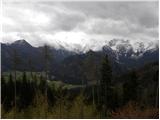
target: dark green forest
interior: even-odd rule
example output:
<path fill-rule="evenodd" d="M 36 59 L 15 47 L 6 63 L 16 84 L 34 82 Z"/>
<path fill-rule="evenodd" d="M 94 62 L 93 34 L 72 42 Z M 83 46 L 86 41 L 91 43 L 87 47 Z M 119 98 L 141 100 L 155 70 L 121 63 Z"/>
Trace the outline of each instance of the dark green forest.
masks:
<path fill-rule="evenodd" d="M 98 73 L 100 79 L 96 79 L 95 74 L 97 68 L 90 70 L 86 69 L 92 66 L 96 65 L 89 60 L 84 62 L 88 67 L 81 70 L 85 72 L 85 76 L 90 79 L 94 79 L 95 83 L 89 84 L 85 81 L 84 82 L 83 76 L 76 76 L 80 78 L 80 85 L 65 83 L 60 80 L 49 79 L 52 72 L 50 68 L 50 63 L 51 57 L 48 46 L 44 46 L 43 53 L 42 51 L 44 65 L 43 70 L 38 72 L 33 70 L 32 58 L 28 59 L 28 64 L 29 70 L 18 70 L 17 66 L 22 64 L 20 55 L 18 57 L 18 51 L 13 50 L 12 63 L 12 70 L 1 73 L 1 112 L 2 118 L 159 118 L 159 62 L 154 62 L 148 63 L 141 67 L 136 69 L 130 69 L 124 73 L 118 74 L 118 72 L 113 74 L 113 67 L 109 58 L 107 54 L 105 55 L 100 63 L 100 68 Z"/>

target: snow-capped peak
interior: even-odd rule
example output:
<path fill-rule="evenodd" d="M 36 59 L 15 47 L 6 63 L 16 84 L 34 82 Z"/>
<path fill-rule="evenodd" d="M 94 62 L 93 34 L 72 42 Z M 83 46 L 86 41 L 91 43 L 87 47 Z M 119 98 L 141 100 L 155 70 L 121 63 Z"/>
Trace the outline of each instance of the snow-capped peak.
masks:
<path fill-rule="evenodd" d="M 148 50 L 157 49 L 158 44 L 156 43 L 158 42 L 144 42 L 146 43 L 142 42 L 133 42 L 133 43 L 129 40 L 118 39 L 114 39 L 109 41 L 108 41 L 107 45 L 111 47 L 112 49 L 118 51 L 116 52 L 121 52 L 126 53 L 130 51 L 133 51 L 135 53 L 142 53 Z"/>

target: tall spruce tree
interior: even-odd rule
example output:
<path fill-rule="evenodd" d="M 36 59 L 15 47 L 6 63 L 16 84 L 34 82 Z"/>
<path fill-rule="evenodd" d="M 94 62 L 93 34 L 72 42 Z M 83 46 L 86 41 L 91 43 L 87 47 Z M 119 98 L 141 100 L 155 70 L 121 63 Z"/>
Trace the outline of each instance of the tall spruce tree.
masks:
<path fill-rule="evenodd" d="M 15 97 L 15 92 L 14 94 L 15 87 L 12 74 L 11 72 L 9 76 L 9 82 L 8 80 L 7 86 L 6 95 L 4 96 L 8 96 L 7 97 L 5 101 L 7 105 L 7 108 L 10 108 L 14 106 L 13 102 Z"/>
<path fill-rule="evenodd" d="M 44 63 L 45 77 L 46 81 L 48 80 L 49 72 L 49 67 L 51 59 L 51 53 L 50 49 L 48 45 L 44 45 L 43 51 L 44 55 L 43 53 L 44 57 Z M 45 94 L 47 98 L 47 83 L 47 81 L 46 84 L 45 87 L 46 85 Z"/>
<path fill-rule="evenodd" d="M 138 83 L 138 79 L 137 75 L 135 71 L 134 71 L 132 72 L 131 73 L 131 81 L 130 86 L 132 89 L 132 98 L 133 100 L 137 100 L 138 94 L 138 86 L 139 88 Z M 133 93 L 134 93 L 134 94 L 133 95 Z"/>
<path fill-rule="evenodd" d="M 28 94 L 31 94 L 27 92 L 29 91 L 28 86 L 28 85 L 26 73 L 24 70 L 22 77 L 21 87 L 20 98 L 21 105 L 19 106 L 23 107 L 27 107 L 26 106 L 28 99 L 28 97 L 27 99 Z M 30 95 L 30 97 L 31 97 L 31 96 Z"/>
<path fill-rule="evenodd" d="M 33 66 L 33 62 L 31 58 L 29 58 L 28 61 L 28 65 L 30 72 L 31 79 L 33 80 L 33 73 L 34 67 Z"/>
<path fill-rule="evenodd" d="M 156 92 L 155 99 L 155 107 L 158 108 L 159 104 L 159 70 L 156 70 L 155 74 L 154 74 L 153 78 L 156 84 L 155 87 L 155 94 Z"/>
<path fill-rule="evenodd" d="M 126 81 L 123 85 L 123 100 L 124 104 L 128 102 L 129 101 L 136 101 L 138 96 L 138 86 L 139 88 L 138 83 L 137 79 L 138 79 L 135 71 L 133 70 L 134 71 L 130 72 L 128 78 L 129 76 L 127 83 Z"/>
<path fill-rule="evenodd" d="M 1 75 L 1 101 L 2 105 L 5 100 L 6 92 L 6 86 L 5 79 L 3 73 Z"/>
<path fill-rule="evenodd" d="M 46 99 L 45 103 L 47 103 L 47 95 L 48 97 L 47 93 L 47 89 L 48 85 L 47 87 L 47 82 L 49 74 L 49 67 L 51 59 L 51 53 L 50 49 L 48 45 L 44 45 L 43 51 L 44 59 L 44 63 L 45 77 L 46 81 L 44 87 L 45 85 L 45 101 Z M 46 112 L 45 115 L 46 117 Z"/>
<path fill-rule="evenodd" d="M 101 71 L 101 75 L 100 86 L 100 94 L 101 98 L 100 103 L 102 107 L 102 117 L 106 117 L 106 113 L 108 108 L 109 110 L 112 106 L 112 83 L 111 84 L 112 76 L 112 70 L 108 57 L 108 55 L 106 55 L 104 59 L 103 59 Z"/>
<path fill-rule="evenodd" d="M 16 92 L 17 94 L 16 87 L 17 89 L 16 83 L 17 77 L 17 73 L 16 73 L 18 66 L 20 62 L 20 58 L 16 49 L 13 49 L 12 60 L 13 64 L 14 76 L 14 88 L 15 96 L 14 94 L 15 99 L 14 102 L 15 106 L 14 104 L 15 110 L 16 112 L 16 107 L 17 103 L 16 102 L 17 96 Z"/>

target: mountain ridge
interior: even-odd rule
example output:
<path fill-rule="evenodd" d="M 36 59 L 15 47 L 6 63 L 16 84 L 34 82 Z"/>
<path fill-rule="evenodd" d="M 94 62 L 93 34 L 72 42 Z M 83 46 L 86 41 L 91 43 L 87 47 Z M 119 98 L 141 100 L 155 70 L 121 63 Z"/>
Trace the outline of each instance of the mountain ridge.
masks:
<path fill-rule="evenodd" d="M 114 74 L 120 74 L 132 69 L 139 68 L 145 64 L 147 63 L 154 62 L 159 60 L 159 49 L 158 47 L 153 50 L 152 49 L 145 51 L 135 53 L 132 49 L 125 49 L 124 46 L 120 47 L 120 51 L 117 51 L 112 48 L 113 44 L 112 46 L 104 45 L 101 51 L 96 51 L 90 50 L 84 53 L 75 51 L 68 51 L 64 48 L 60 49 L 55 49 L 54 47 L 50 47 L 52 58 L 50 62 L 50 66 L 51 74 L 54 75 L 57 80 L 61 80 L 64 82 L 72 83 L 77 84 L 81 83 L 81 79 L 92 82 L 92 80 L 101 78 L 100 77 L 99 73 L 101 66 L 101 60 L 102 62 L 104 56 L 107 54 L 112 65 L 113 73 Z M 34 66 L 34 70 L 32 71 L 43 71 L 44 69 L 44 59 L 42 54 L 43 52 L 43 47 L 34 47 L 30 45 L 28 45 L 25 40 L 21 41 L 18 41 L 18 44 L 2 44 L 1 42 L 2 62 L 2 72 L 4 71 L 8 71 L 12 70 L 12 55 L 13 49 L 16 49 L 23 62 L 18 65 L 17 70 L 24 71 L 29 71 L 30 69 L 28 63 L 28 59 L 31 59 Z M 91 76 L 95 75 L 93 76 L 96 78 L 93 78 L 87 77 L 88 71 L 90 71 Z M 81 77 L 76 77 L 79 76 Z"/>
<path fill-rule="evenodd" d="M 66 78 L 70 79 L 72 80 L 77 79 L 75 75 L 74 78 L 72 75 L 80 74 L 81 69 L 88 69 L 86 62 L 88 61 L 88 64 L 92 63 L 93 64 L 97 66 L 98 66 L 98 70 L 100 67 L 101 61 L 106 54 L 108 55 L 113 67 L 113 70 L 115 74 L 120 72 L 124 72 L 127 70 L 132 69 L 138 67 L 140 67 L 146 63 L 157 61 L 158 61 L 159 57 L 159 49 L 158 47 L 153 50 L 152 49 L 150 50 L 138 52 L 135 53 L 132 49 L 124 49 L 125 46 L 122 45 L 122 47 L 118 48 L 121 51 L 117 51 L 112 48 L 114 44 L 111 44 L 110 46 L 106 44 L 102 49 L 101 51 L 94 51 L 90 49 L 90 50 L 84 53 L 75 51 L 68 51 L 62 47 L 62 49 L 57 49 L 53 47 L 50 46 L 51 52 L 51 54 L 53 58 L 51 61 L 51 65 L 50 66 L 52 70 L 52 74 L 58 75 L 57 79 L 65 79 L 61 73 L 65 74 Z M 43 54 L 42 56 L 43 46 L 39 47 L 34 47 L 32 46 L 24 40 L 21 41 L 18 41 L 14 43 L 10 44 L 5 44 L 1 43 L 2 61 L 2 71 L 7 71 L 12 70 L 12 53 L 13 49 L 16 49 L 21 57 L 23 63 L 19 66 L 19 70 L 29 70 L 28 59 L 32 59 L 32 61 L 34 65 L 34 71 L 43 71 L 44 67 Z M 94 65 L 90 65 L 90 69 L 97 69 L 91 67 Z M 125 41 L 125 44 L 128 44 L 128 41 Z M 71 70 L 74 69 L 74 71 Z"/>
<path fill-rule="evenodd" d="M 129 50 L 133 50 L 131 51 L 137 54 L 142 53 L 149 50 L 153 50 L 157 49 L 157 48 L 159 45 L 159 41 L 157 40 L 154 42 L 145 42 L 147 43 L 141 42 L 131 42 L 131 40 L 119 39 L 113 39 L 109 40 L 106 40 L 104 45 L 98 49 L 93 49 L 96 48 L 96 47 L 98 43 L 94 44 L 93 45 L 94 41 L 91 45 L 84 43 L 84 45 L 83 46 L 79 44 L 69 44 L 65 42 L 61 43 L 63 42 L 57 40 L 54 44 L 44 43 L 47 44 L 52 48 L 53 48 L 57 50 L 62 49 L 68 51 L 74 52 L 79 54 L 80 53 L 85 53 L 89 51 L 90 50 L 96 51 L 100 51 L 102 50 L 104 46 L 108 46 L 113 50 L 117 51 L 118 52 L 127 52 Z M 36 46 L 32 46 L 33 45 L 29 43 L 25 40 L 24 39 L 20 40 L 16 40 L 16 41 L 11 43 L 7 43 L 9 45 L 12 44 L 27 44 L 31 46 L 34 47 Z M 36 47 L 37 48 L 43 46 L 43 45 Z M 3 44 L 7 44 L 5 43 L 3 43 Z"/>

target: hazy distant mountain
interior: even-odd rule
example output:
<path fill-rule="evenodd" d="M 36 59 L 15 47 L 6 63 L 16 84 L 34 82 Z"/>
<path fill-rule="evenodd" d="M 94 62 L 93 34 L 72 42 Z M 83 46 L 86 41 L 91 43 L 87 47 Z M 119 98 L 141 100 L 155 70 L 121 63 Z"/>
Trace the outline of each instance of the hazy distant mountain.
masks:
<path fill-rule="evenodd" d="M 78 83 L 82 82 L 81 79 L 85 80 L 88 82 L 96 82 L 97 79 L 100 79 L 100 75 L 101 63 L 103 58 L 107 53 L 109 56 L 109 58 L 112 65 L 113 74 L 118 75 L 119 75 L 126 72 L 126 71 L 139 68 L 148 63 L 158 61 L 159 54 L 159 50 L 158 49 L 154 51 L 146 51 L 141 57 L 137 58 L 136 59 L 131 57 L 118 55 L 119 60 L 118 58 L 117 60 L 117 55 L 115 51 L 108 47 L 108 49 L 103 49 L 103 51 L 96 52 L 92 51 L 90 51 L 84 54 L 80 54 L 68 57 L 64 59 L 61 63 L 61 64 L 56 70 L 55 74 L 57 75 L 57 79 L 65 80 L 65 82 L 74 83 Z"/>
<path fill-rule="evenodd" d="M 93 39 L 89 42 L 86 40 L 86 41 L 82 39 L 80 42 L 84 44 L 69 43 L 71 44 L 64 42 L 58 41 L 58 40 L 54 43 L 50 44 L 55 48 L 60 49 L 64 49 L 69 51 L 73 51 L 77 53 L 85 53 L 91 49 L 91 50 L 96 51 L 102 50 L 103 46 L 105 46 L 105 45 L 110 47 L 114 50 L 118 52 L 124 53 L 128 53 L 128 51 L 133 51 L 134 53 L 138 53 L 140 56 L 140 53 L 142 53 L 148 50 L 154 49 L 154 48 L 158 47 L 159 43 L 158 45 L 158 40 L 154 40 L 153 42 L 147 42 L 149 41 L 143 42 L 138 41 L 138 42 L 131 40 L 120 39 L 104 40 L 104 42 Z"/>
<path fill-rule="evenodd" d="M 22 70 L 29 69 L 28 64 L 28 60 L 31 59 L 34 66 L 35 70 L 37 70 L 41 71 L 43 68 L 43 47 L 34 47 L 29 44 L 29 43 L 24 40 L 20 40 L 16 41 L 14 43 L 8 44 L 1 43 L 2 62 L 2 71 L 4 71 L 12 69 L 12 57 L 14 48 L 16 51 L 17 49 L 18 54 L 21 59 L 21 64 L 17 67 Z M 63 49 L 58 49 L 60 50 L 55 49 L 52 47 L 51 49 L 50 47 L 51 53 L 52 54 L 50 55 L 55 56 L 51 58 L 54 59 L 54 64 L 61 61 L 62 60 L 66 57 L 71 56 L 69 55 L 73 55 L 76 53 L 69 51 L 67 51 Z"/>
<path fill-rule="evenodd" d="M 73 83 L 77 84 L 83 82 L 79 80 L 84 79 L 84 84 L 87 80 L 87 82 L 96 82 L 93 80 L 99 79 L 100 75 L 101 61 L 106 54 L 108 55 L 111 63 L 112 63 L 113 73 L 116 74 L 124 73 L 127 70 L 140 67 L 147 63 L 151 62 L 158 61 L 159 57 L 159 50 L 158 46 L 153 47 L 153 44 L 151 44 L 150 48 L 145 46 L 143 43 L 137 43 L 139 47 L 136 47 L 136 49 L 131 45 L 129 41 L 114 39 L 107 43 L 103 47 L 101 51 L 95 51 L 89 50 L 88 52 L 84 53 L 76 51 L 70 51 L 65 48 L 62 45 L 60 49 L 56 49 L 53 47 L 50 48 L 52 57 L 50 68 L 52 72 L 58 80 L 62 80 L 66 82 Z M 42 53 L 43 49 L 43 47 L 34 47 L 24 40 L 18 40 L 11 44 L 7 44 L 1 43 L 2 61 L 2 71 L 12 70 L 12 57 L 13 49 L 16 49 L 21 59 L 21 62 L 19 66 L 18 65 L 19 70 L 29 70 L 28 59 L 31 59 L 35 71 L 42 71 L 44 67 L 43 68 L 44 64 Z"/>

